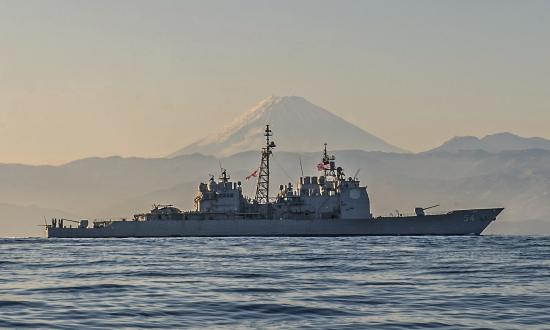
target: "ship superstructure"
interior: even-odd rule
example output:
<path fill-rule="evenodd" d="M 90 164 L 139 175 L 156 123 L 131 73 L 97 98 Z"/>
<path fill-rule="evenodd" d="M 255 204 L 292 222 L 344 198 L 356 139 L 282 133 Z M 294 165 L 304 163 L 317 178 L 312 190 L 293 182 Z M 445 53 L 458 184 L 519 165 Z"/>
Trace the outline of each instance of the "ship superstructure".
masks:
<path fill-rule="evenodd" d="M 501 212 L 503 208 L 487 209 L 460 210 L 434 215 L 427 215 L 424 208 L 416 208 L 414 216 L 372 217 L 367 187 L 361 185 L 356 175 L 352 177 L 345 176 L 344 168 L 337 166 L 335 156 L 329 154 L 325 143 L 321 161 L 317 166 L 321 176 L 302 176 L 296 184 L 289 183 L 279 186 L 275 196 L 271 196 L 270 175 L 270 158 L 276 145 L 271 139 L 272 132 L 268 124 L 265 130 L 266 145 L 261 150 L 260 167 L 248 177 L 257 177 L 255 198 L 246 197 L 243 193 L 241 181 L 233 182 L 226 170 L 222 168 L 218 181 L 212 175 L 207 182 L 201 182 L 194 200 L 195 210 L 184 212 L 171 205 L 157 205 L 148 213 L 135 215 L 132 220 L 105 221 L 95 221 L 90 229 L 87 220 L 82 220 L 76 228 L 68 228 L 56 221 L 47 226 L 48 237 L 119 237 L 182 236 L 325 236 L 348 235 L 451 235 L 480 234 Z"/>
<path fill-rule="evenodd" d="M 291 183 L 279 186 L 275 197 L 269 199 L 269 159 L 275 144 L 270 139 L 271 131 L 268 126 L 265 131 L 266 145 L 262 150 L 262 158 L 259 170 L 255 199 L 251 199 L 244 196 L 242 191 L 241 182 L 232 182 L 225 169 L 221 169 L 221 175 L 216 183 L 212 175 L 208 182 L 199 184 L 198 192 L 195 198 L 195 212 L 189 212 L 184 215 L 188 218 L 215 219 L 231 219 L 240 218 L 255 219 L 367 219 L 371 218 L 369 197 L 366 186 L 361 186 L 359 180 L 351 177 L 346 178 L 344 171 L 341 167 L 336 167 L 335 156 L 329 156 L 325 145 L 322 161 L 316 167 L 325 174 L 320 176 L 309 176 L 301 177 L 295 185 Z"/>

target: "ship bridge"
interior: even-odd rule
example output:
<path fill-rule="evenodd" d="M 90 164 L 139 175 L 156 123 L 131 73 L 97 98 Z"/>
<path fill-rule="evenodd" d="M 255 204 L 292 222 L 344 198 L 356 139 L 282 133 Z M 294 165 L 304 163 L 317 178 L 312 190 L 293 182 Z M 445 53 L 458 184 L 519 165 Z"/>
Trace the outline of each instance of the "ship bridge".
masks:
<path fill-rule="evenodd" d="M 221 169 L 221 174 L 217 182 L 215 181 L 212 175 L 207 183 L 199 183 L 198 190 L 195 200 L 195 209 L 197 212 L 212 213 L 237 213 L 243 211 L 243 205 L 245 201 L 242 192 L 241 182 L 234 182 L 230 181 L 230 177 L 227 173 L 227 169 Z"/>

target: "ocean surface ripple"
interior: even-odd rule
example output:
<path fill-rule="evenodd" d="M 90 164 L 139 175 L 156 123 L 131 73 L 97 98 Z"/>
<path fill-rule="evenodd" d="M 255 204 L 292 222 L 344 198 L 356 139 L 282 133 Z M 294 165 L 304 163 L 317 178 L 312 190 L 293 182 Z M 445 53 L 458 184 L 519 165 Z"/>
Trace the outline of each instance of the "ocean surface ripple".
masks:
<path fill-rule="evenodd" d="M 173 238 L 151 239 L 0 239 L 0 328 L 43 328 L 64 329 L 87 328 L 266 328 L 355 329 L 359 328 L 398 329 L 450 328 L 459 329 L 550 329 L 550 237 L 520 236 L 482 236 L 478 237 L 353 237 L 331 238 Z"/>

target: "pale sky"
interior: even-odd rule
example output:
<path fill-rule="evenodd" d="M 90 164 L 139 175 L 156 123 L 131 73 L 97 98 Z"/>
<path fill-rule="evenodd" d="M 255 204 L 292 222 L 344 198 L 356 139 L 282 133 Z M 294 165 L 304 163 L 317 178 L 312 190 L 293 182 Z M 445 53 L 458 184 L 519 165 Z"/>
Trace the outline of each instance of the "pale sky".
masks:
<path fill-rule="evenodd" d="M 456 135 L 484 135 L 507 130 L 522 135 L 550 138 L 550 1 L 318 1 L 159 1 L 94 1 L 0 0 L 0 163 L 59 164 L 83 157 L 115 155 L 153 157 L 164 156 L 219 128 L 268 95 L 300 95 L 393 144 L 414 151 L 429 149 Z"/>

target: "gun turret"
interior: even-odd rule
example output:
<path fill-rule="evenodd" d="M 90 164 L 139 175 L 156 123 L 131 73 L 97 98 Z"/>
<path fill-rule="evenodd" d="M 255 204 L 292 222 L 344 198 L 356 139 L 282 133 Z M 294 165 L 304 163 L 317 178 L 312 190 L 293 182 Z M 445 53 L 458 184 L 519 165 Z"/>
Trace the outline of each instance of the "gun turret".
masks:
<path fill-rule="evenodd" d="M 423 208 L 421 207 L 416 207 L 415 210 L 415 214 L 418 216 L 425 216 L 425 211 L 436 207 L 441 206 L 438 204 L 436 205 L 435 205 Z"/>

